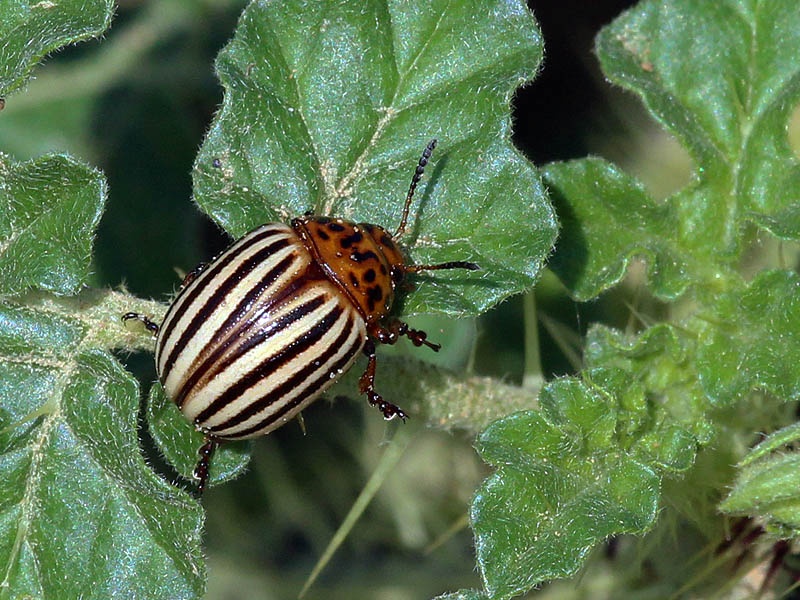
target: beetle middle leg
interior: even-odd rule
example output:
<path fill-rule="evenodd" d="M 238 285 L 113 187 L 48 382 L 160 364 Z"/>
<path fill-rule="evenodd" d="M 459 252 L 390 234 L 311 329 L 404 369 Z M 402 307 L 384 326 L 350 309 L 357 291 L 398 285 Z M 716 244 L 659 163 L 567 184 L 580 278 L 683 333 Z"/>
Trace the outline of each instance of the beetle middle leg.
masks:
<path fill-rule="evenodd" d="M 396 343 L 400 337 L 405 336 L 417 347 L 424 345 L 437 352 L 441 349 L 441 345 L 428 341 L 426 331 L 411 329 L 406 323 L 395 318 L 391 318 L 382 326 L 373 326 L 371 333 L 380 343 L 392 345 Z"/>
<path fill-rule="evenodd" d="M 375 406 L 381 411 L 385 419 L 388 420 L 398 417 L 404 421 L 408 418 L 406 413 L 399 407 L 383 399 L 383 397 L 374 390 L 374 384 L 376 368 L 376 350 L 375 345 L 372 339 L 368 339 L 365 344 L 363 351 L 368 358 L 368 363 L 366 368 L 359 381 L 359 389 L 360 393 L 365 394 L 370 405 Z"/>

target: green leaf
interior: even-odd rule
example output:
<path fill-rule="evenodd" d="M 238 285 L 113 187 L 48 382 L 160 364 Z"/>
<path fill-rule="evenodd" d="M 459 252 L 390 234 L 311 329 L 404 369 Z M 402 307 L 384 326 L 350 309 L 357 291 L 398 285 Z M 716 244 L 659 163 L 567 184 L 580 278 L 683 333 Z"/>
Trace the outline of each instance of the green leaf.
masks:
<path fill-rule="evenodd" d="M 15 597 L 72 598 L 150 597 L 197 598 L 203 592 L 205 575 L 200 544 L 202 513 L 198 503 L 157 476 L 146 464 L 138 445 L 137 428 L 139 393 L 136 382 L 107 351 L 93 349 L 107 324 L 85 313 L 97 308 L 109 297 L 101 295 L 72 300 L 43 299 L 31 306 L 0 302 L 0 499 L 0 585 Z"/>
<path fill-rule="evenodd" d="M 719 405 L 730 405 L 738 401 L 751 390 L 761 390 L 771 393 L 784 402 L 800 399 L 800 278 L 796 273 L 785 271 L 768 271 L 760 274 L 746 287 L 735 289 L 718 298 L 713 314 L 707 316 L 708 323 L 703 332 L 697 360 L 700 380 L 708 396 Z"/>
<path fill-rule="evenodd" d="M 681 249 L 668 236 L 678 228 L 675 218 L 667 206 L 655 204 L 641 184 L 609 163 L 595 157 L 567 162 L 549 164 L 542 171 L 561 221 L 561 244 L 549 264 L 577 300 L 589 300 L 622 280 L 632 257 L 643 257 L 647 259 L 652 288 L 661 297 L 676 297 L 685 289 L 686 281 Z"/>
<path fill-rule="evenodd" d="M 507 598 L 524 592 L 540 582 L 574 574 L 581 566 L 592 547 L 611 535 L 622 533 L 641 533 L 649 529 L 655 518 L 660 482 L 655 472 L 626 453 L 615 449 L 612 443 L 617 416 L 613 400 L 600 390 L 577 380 L 564 379 L 553 382 L 541 393 L 542 412 L 529 411 L 514 414 L 491 425 L 479 438 L 478 448 L 485 461 L 499 468 L 480 488 L 472 504 L 471 519 L 475 533 L 478 562 L 486 591 L 493 598 Z"/>
<path fill-rule="evenodd" d="M 0 97 L 4 97 L 24 84 L 35 64 L 48 53 L 62 46 L 100 35 L 110 24 L 114 3 L 110 0 L 88 2 L 81 0 L 14 1 L 4 0 L 0 6 Z"/>
<path fill-rule="evenodd" d="M 800 228 L 800 204 L 792 204 L 785 208 L 776 210 L 773 214 L 769 215 L 763 214 L 754 214 L 753 218 L 759 225 L 773 233 L 777 237 L 788 240 L 797 239 Z M 798 185 L 792 183 L 789 185 Z"/>
<path fill-rule="evenodd" d="M 193 474 L 198 458 L 198 451 L 204 442 L 204 437 L 183 415 L 175 404 L 166 395 L 162 386 L 154 382 L 150 391 L 147 409 L 149 432 L 166 461 L 187 481 L 193 481 Z M 221 445 L 215 452 L 211 464 L 208 482 L 209 487 L 237 477 L 244 471 L 249 461 L 252 442 L 235 442 Z"/>
<path fill-rule="evenodd" d="M 676 209 L 687 226 L 681 237 L 684 243 L 698 254 L 704 251 L 728 253 L 733 259 L 738 255 L 741 220 L 754 214 L 768 216 L 799 202 L 798 167 L 785 133 L 789 115 L 800 98 L 800 66 L 795 59 L 800 49 L 800 13 L 794 0 L 759 1 L 747 0 L 728 0 L 712 3 L 694 3 L 676 0 L 643 2 L 601 33 L 596 47 L 605 72 L 615 82 L 638 93 L 662 124 L 681 140 L 698 164 L 698 183 L 675 198 Z"/>
<path fill-rule="evenodd" d="M 71 298 L 52 295 L 76 293 L 87 281 L 92 240 L 105 198 L 105 183 L 101 174 L 67 157 L 53 156 L 24 163 L 2 162 L 3 209 L 0 213 L 0 373 L 0 498 L 0 589 L 10 590 L 14 597 L 76 598 L 143 597 L 197 598 L 206 586 L 200 541 L 202 515 L 198 503 L 157 476 L 141 455 L 137 431 L 139 392 L 135 381 L 104 348 L 118 342 L 126 334 L 118 317 L 132 308 L 130 297 L 108 292 L 85 292 Z M 7 295 L 28 292 L 17 301 Z"/>
<path fill-rule="evenodd" d="M 537 73 L 543 50 L 535 20 L 521 2 L 374 2 L 350 4 L 328 1 L 290 3 L 271 1 L 251 4 L 244 13 L 234 38 L 217 59 L 217 69 L 226 92 L 224 102 L 198 157 L 194 173 L 196 201 L 234 237 L 264 222 L 289 219 L 307 211 L 381 224 L 392 232 L 399 223 L 403 200 L 421 152 L 431 137 L 440 141 L 415 199 L 408 235 L 401 239 L 418 265 L 465 259 L 481 264 L 480 273 L 455 271 L 417 278 L 417 287 L 406 300 L 405 314 L 432 311 L 457 315 L 476 314 L 509 295 L 531 288 L 552 245 L 557 225 L 535 170 L 510 144 L 509 102 L 514 89 Z"/>
<path fill-rule="evenodd" d="M 662 324 L 651 327 L 635 337 L 601 326 L 595 326 L 588 332 L 585 359 L 588 379 L 618 398 L 619 406 L 618 438 L 623 447 L 648 465 L 662 472 L 676 473 L 685 471 L 693 464 L 698 446 L 709 443 L 716 432 L 708 414 L 710 403 L 700 384 L 693 366 L 694 345 L 681 330 L 670 325 Z"/>
<path fill-rule="evenodd" d="M 796 423 L 772 434 L 752 450 L 738 466 L 739 470 L 734 486 L 727 497 L 720 504 L 720 509 L 731 514 L 751 517 L 757 517 L 766 523 L 768 527 L 782 537 L 797 537 L 800 526 L 800 454 L 790 446 L 787 452 L 786 447 L 790 444 L 794 445 L 800 438 L 800 424 Z"/>
<path fill-rule="evenodd" d="M 0 295 L 18 294 L 32 288 L 60 294 L 73 294 L 89 281 L 92 239 L 104 205 L 106 188 L 102 174 L 66 156 L 51 156 L 22 163 L 13 162 L 6 156 L 0 155 L 0 244 Z"/>
<path fill-rule="evenodd" d="M 800 422 L 796 422 L 791 425 L 785 427 L 780 430 L 773 433 L 763 440 L 754 448 L 740 461 L 739 466 L 746 466 L 751 464 L 760 459 L 768 457 L 772 453 L 787 446 L 791 447 L 800 440 Z"/>
<path fill-rule="evenodd" d="M 448 594 L 438 596 L 433 600 L 488 600 L 491 598 L 483 592 L 476 590 L 460 590 L 460 591 Z"/>
<path fill-rule="evenodd" d="M 731 0 L 709 3 L 678 0 L 642 1 L 607 27 L 598 35 L 596 50 L 607 78 L 639 95 L 653 116 L 686 147 L 696 164 L 695 181 L 660 204 L 655 202 L 639 185 L 617 173 L 612 167 L 596 160 L 547 167 L 547 182 L 558 192 L 566 225 L 555 260 L 558 274 L 576 297 L 586 299 L 618 282 L 631 255 L 642 255 L 649 260 L 654 294 L 671 300 L 692 284 L 714 288 L 732 276 L 745 247 L 741 238 L 750 220 L 786 239 L 799 239 L 800 172 L 786 135 L 788 117 L 800 98 L 800 14 L 794 0 L 759 1 Z"/>

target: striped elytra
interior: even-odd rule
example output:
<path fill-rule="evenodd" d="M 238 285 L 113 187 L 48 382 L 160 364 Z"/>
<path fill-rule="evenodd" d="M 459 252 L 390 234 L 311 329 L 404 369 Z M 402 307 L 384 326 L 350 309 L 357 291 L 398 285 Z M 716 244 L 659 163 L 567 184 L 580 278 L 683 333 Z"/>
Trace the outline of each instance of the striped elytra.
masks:
<path fill-rule="evenodd" d="M 332 375 L 349 369 L 367 339 L 366 323 L 351 302 L 342 302 L 340 290 L 322 274 L 293 228 L 279 223 L 261 226 L 239 240 L 192 280 L 172 303 L 159 330 L 156 345 L 156 370 L 168 396 L 177 404 L 185 416 L 202 431 L 221 439 L 241 439 L 265 434 L 288 421 L 336 380 Z"/>
<path fill-rule="evenodd" d="M 168 395 L 206 438 L 195 473 L 200 494 L 206 485 L 210 460 L 216 446 L 222 441 L 250 438 L 268 433 L 292 419 L 350 368 L 360 353 L 367 355 L 367 366 L 359 381 L 359 392 L 387 418 L 407 418 L 403 410 L 382 398 L 374 389 L 376 365 L 375 342 L 393 344 L 404 335 L 417 346 L 425 345 L 437 351 L 439 346 L 428 341 L 425 332 L 414 330 L 390 315 L 397 286 L 407 273 L 441 269 L 478 269 L 474 263 L 457 261 L 434 265 L 410 265 L 395 242 L 405 231 L 414 192 L 436 143 L 435 139 L 428 144 L 419 161 L 406 197 L 400 225 L 392 236 L 380 226 L 328 217 L 307 215 L 293 219 L 289 225 L 278 223 L 265 224 L 245 235 L 207 265 L 196 268 L 187 277 L 159 327 L 143 314 L 127 313 L 122 320 L 139 319 L 156 337 L 155 361 L 158 377 Z"/>

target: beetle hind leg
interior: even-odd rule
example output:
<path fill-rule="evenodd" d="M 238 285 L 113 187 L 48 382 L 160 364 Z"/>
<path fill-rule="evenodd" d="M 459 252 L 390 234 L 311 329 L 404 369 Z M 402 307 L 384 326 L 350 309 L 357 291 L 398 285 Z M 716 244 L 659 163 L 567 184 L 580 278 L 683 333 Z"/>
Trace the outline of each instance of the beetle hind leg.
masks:
<path fill-rule="evenodd" d="M 202 495 L 205 489 L 209 477 L 210 463 L 214 453 L 219 444 L 218 439 L 212 436 L 206 436 L 205 442 L 198 452 L 198 462 L 193 472 L 194 478 L 198 480 L 197 489 L 198 496 Z"/>
<path fill-rule="evenodd" d="M 191 270 L 185 274 L 181 283 L 180 287 L 181 291 L 194 281 L 207 267 L 209 263 L 201 262 Z"/>
<path fill-rule="evenodd" d="M 399 407 L 383 399 L 383 397 L 374 390 L 374 383 L 376 368 L 376 351 L 374 343 L 371 339 L 368 339 L 364 347 L 364 353 L 368 358 L 368 363 L 366 368 L 359 381 L 359 389 L 360 393 L 365 394 L 370 405 L 375 406 L 380 410 L 386 420 L 390 420 L 397 417 L 405 422 L 408 417 L 406 413 Z"/>

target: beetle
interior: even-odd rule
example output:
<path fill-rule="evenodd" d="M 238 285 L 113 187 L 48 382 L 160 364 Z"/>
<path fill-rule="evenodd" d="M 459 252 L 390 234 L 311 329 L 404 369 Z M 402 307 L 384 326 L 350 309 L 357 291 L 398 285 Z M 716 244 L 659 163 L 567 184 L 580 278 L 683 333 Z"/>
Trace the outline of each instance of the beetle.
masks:
<path fill-rule="evenodd" d="M 208 264 L 199 266 L 187 275 L 160 326 L 139 313 L 123 314 L 122 321 L 137 320 L 156 336 L 155 360 L 158 377 L 168 395 L 205 438 L 194 473 L 200 495 L 206 486 L 211 458 L 219 442 L 257 437 L 275 430 L 297 415 L 349 369 L 361 352 L 367 356 L 367 365 L 359 380 L 359 392 L 389 420 L 397 417 L 405 421 L 407 413 L 375 392 L 376 343 L 393 344 L 405 336 L 417 347 L 424 345 L 438 352 L 440 345 L 427 341 L 427 334 L 390 315 L 397 290 L 409 273 L 447 269 L 480 269 L 474 262 L 455 261 L 432 265 L 411 265 L 396 242 L 406 231 L 413 196 L 436 144 L 435 138 L 428 144 L 418 162 L 407 193 L 399 226 L 392 235 L 382 226 L 307 213 L 286 223 L 263 224 L 239 239 Z"/>

